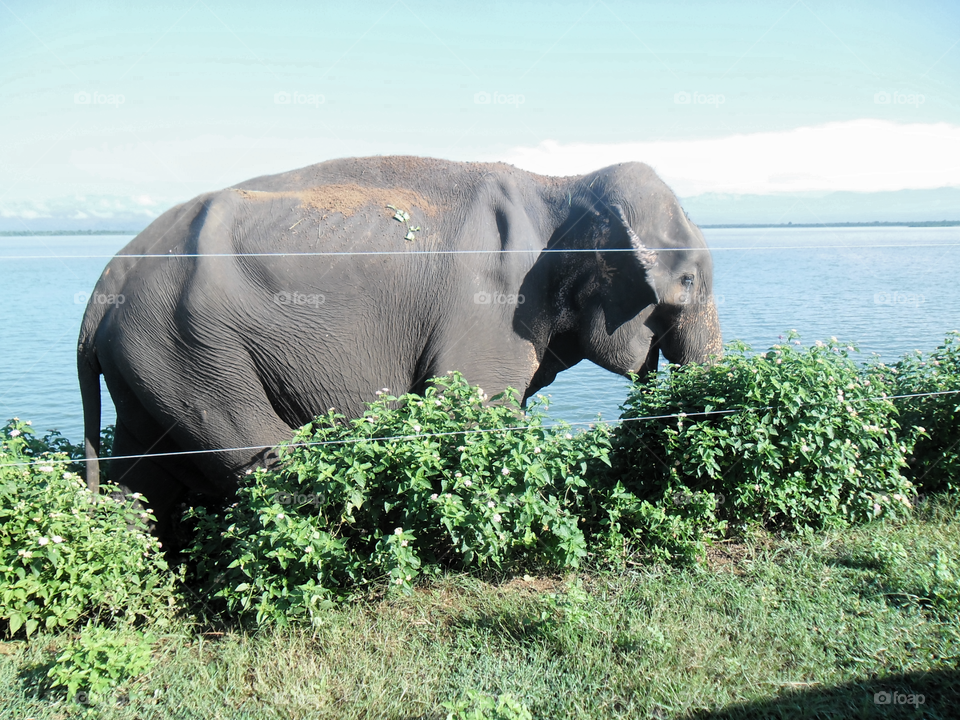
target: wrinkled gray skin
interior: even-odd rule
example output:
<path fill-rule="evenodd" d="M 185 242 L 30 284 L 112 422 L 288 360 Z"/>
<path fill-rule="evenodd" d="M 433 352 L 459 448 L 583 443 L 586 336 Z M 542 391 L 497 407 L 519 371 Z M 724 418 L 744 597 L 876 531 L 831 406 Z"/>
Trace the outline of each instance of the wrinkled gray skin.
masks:
<path fill-rule="evenodd" d="M 117 410 L 114 456 L 235 448 L 221 452 L 110 461 L 111 480 L 149 497 L 163 538 L 174 506 L 192 491 L 226 498 L 248 470 L 270 458 L 269 448 L 290 437 L 292 430 L 331 408 L 356 417 L 382 387 L 394 394 L 423 391 L 429 378 L 457 369 L 491 396 L 509 386 L 522 390 L 525 399 L 554 380 L 557 373 L 586 358 L 616 373 L 645 373 L 656 366 L 659 352 L 674 363 L 701 362 L 721 352 L 721 333 L 712 296 L 712 262 L 700 230 L 688 220 L 674 195 L 646 164 L 624 163 L 579 177 L 546 178 L 502 164 L 459 163 L 408 157 L 376 157 L 330 161 L 283 174 L 257 178 L 171 208 L 132 241 L 107 265 L 86 308 L 78 343 L 78 366 L 84 409 L 88 487 L 97 488 L 100 412 L 99 374 L 103 374 Z M 388 204 L 409 212 L 410 223 L 398 222 Z M 125 297 L 122 304 L 101 302 L 110 295 Z M 387 254 L 303 255 L 354 252 Z"/>

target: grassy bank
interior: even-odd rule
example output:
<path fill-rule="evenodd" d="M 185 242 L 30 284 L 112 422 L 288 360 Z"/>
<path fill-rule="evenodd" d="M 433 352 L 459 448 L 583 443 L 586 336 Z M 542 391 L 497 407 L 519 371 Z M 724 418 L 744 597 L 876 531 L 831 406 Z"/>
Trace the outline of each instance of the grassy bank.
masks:
<path fill-rule="evenodd" d="M 0 644 L 0 703 L 9 717 L 64 718 L 88 715 L 106 718 L 152 718 L 447 717 L 445 703 L 470 702 L 467 690 L 515 697 L 537 718 L 824 717 L 953 717 L 960 698 L 960 533 L 957 499 L 943 497 L 923 503 L 913 517 L 803 538 L 756 535 L 740 543 L 715 545 L 706 565 L 684 568 L 656 565 L 625 566 L 622 572 L 581 572 L 561 577 L 514 578 L 501 583 L 454 575 L 418 584 L 413 594 L 375 598 L 328 610 L 316 629 L 266 629 L 252 634 L 182 622 L 158 638 L 154 668 L 126 689 L 128 696 L 85 705 L 44 690 L 45 673 L 70 636 L 45 634 L 31 641 Z M 875 705 L 874 693 L 923 696 L 923 705 Z"/>
<path fill-rule="evenodd" d="M 757 355 L 734 343 L 716 364 L 672 369 L 632 388 L 617 428 L 600 425 L 581 433 L 545 425 L 533 407 L 522 416 L 515 395 L 489 399 L 457 373 L 436 379 L 423 395 L 392 396 L 384 390 L 361 418 L 347 419 L 332 411 L 299 429 L 277 466 L 252 473 L 228 508 L 194 508 L 181 523 L 181 550 L 171 553 L 150 536 L 144 498 L 105 484 L 91 497 L 78 473 L 80 449 L 54 433 L 42 438 L 16 417 L 0 430 L 0 638 L 0 718 L 405 717 L 526 720 L 560 717 L 955 717 L 960 691 L 960 333 L 951 333 L 935 353 L 914 353 L 892 366 L 855 363 L 855 349 L 832 338 L 804 349 L 792 335 Z"/>

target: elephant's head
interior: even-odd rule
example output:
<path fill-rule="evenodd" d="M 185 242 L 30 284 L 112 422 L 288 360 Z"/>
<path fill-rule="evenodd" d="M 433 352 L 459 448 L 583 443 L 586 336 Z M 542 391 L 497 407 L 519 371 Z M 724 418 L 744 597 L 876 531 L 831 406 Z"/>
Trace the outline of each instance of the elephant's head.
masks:
<path fill-rule="evenodd" d="M 673 363 L 705 362 L 722 352 L 721 331 L 713 295 L 712 258 L 699 228 L 687 218 L 674 194 L 647 165 L 626 162 L 576 179 L 564 194 L 559 223 L 546 251 L 523 284 L 533 291 L 535 283 L 551 300 L 544 314 L 550 318 L 550 330 L 540 367 L 528 394 L 551 382 L 557 372 L 585 358 L 615 373 L 644 375 L 656 367 L 660 352 Z M 528 316 L 537 310 L 532 306 L 523 311 Z"/>

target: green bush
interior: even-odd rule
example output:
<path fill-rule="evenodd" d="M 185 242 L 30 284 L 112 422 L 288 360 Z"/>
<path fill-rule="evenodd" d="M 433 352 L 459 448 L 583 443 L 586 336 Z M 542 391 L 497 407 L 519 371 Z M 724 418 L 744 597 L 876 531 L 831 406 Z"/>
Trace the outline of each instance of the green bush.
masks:
<path fill-rule="evenodd" d="M 802 350 L 793 332 L 786 342 L 754 356 L 744 344 L 732 344 L 723 359 L 713 365 L 676 367 L 632 388 L 622 416 L 624 420 L 612 438 L 613 479 L 617 484 L 617 528 L 639 540 L 660 555 L 695 555 L 703 552 L 705 540 L 759 525 L 770 529 L 797 530 L 864 521 L 881 515 L 899 516 L 909 511 L 917 493 L 902 472 L 913 439 L 900 437 L 894 403 L 878 396 L 879 379 L 859 367 L 848 355 L 854 350 L 833 340 Z M 639 420 L 651 416 L 670 416 L 655 420 Z"/>
<path fill-rule="evenodd" d="M 526 564 L 574 568 L 588 551 L 582 509 L 590 503 L 586 477 L 591 462 L 608 462 L 609 432 L 605 427 L 577 434 L 545 428 L 535 405 L 524 418 L 513 390 L 484 405 L 482 390 L 470 387 L 459 373 L 436 379 L 422 397 L 410 394 L 397 398 L 383 392 L 360 419 L 348 420 L 334 411 L 299 430 L 289 447 L 281 451 L 282 463 L 276 470 L 255 472 L 223 518 L 198 508 L 193 514 L 197 529 L 196 541 L 187 551 L 204 593 L 220 598 L 231 611 L 256 612 L 257 620 L 306 617 L 335 597 L 343 597 L 365 583 L 381 579 L 407 591 L 416 576 L 446 568 L 509 568 Z"/>
<path fill-rule="evenodd" d="M 443 703 L 443 707 L 449 711 L 445 720 L 532 720 L 532 715 L 529 709 L 519 700 L 508 694 L 494 696 L 476 691 L 471 689 L 467 689 L 462 700 Z"/>
<path fill-rule="evenodd" d="M 153 665 L 152 646 L 155 637 L 129 628 L 120 630 L 92 625 L 84 628 L 78 638 L 70 642 L 59 655 L 47 674 L 52 688 L 65 687 L 68 699 L 77 698 L 88 704 L 93 704 L 104 698 L 107 692 L 144 673 Z"/>
<path fill-rule="evenodd" d="M 39 626 L 50 630 L 68 627 L 85 620 L 131 623 L 143 620 L 165 623 L 175 605 L 174 590 L 176 580 L 145 525 L 150 515 L 140 512 L 136 498 L 114 499 L 115 487 L 104 486 L 98 502 L 93 502 L 80 476 L 65 469 L 70 458 L 37 438 L 28 423 L 14 419 L 0 430 L 0 635 L 33 634 Z"/>
<path fill-rule="evenodd" d="M 878 366 L 877 370 L 887 379 L 889 394 L 900 395 L 946 392 L 951 394 L 921 397 L 901 398 L 895 400 L 904 427 L 917 429 L 917 436 L 907 473 L 921 493 L 960 490 L 960 394 L 955 392 L 960 390 L 960 331 L 953 331 L 946 338 L 944 344 L 926 356 L 920 351 L 907 355 L 892 367 Z"/>

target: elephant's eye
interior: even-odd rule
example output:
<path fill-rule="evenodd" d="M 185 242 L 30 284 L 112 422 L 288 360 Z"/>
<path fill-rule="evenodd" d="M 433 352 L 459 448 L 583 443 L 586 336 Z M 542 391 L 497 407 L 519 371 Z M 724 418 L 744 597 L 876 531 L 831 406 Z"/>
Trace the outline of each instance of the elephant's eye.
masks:
<path fill-rule="evenodd" d="M 681 277 L 681 283 L 685 288 L 689 288 L 693 286 L 694 282 L 694 276 L 691 274 L 686 274 Z"/>

